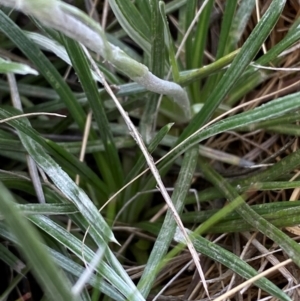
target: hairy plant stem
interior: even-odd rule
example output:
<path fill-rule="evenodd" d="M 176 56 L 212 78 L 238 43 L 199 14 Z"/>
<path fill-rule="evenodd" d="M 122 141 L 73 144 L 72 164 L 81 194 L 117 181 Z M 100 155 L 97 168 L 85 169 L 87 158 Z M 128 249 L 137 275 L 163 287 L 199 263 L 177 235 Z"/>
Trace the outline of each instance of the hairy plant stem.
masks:
<path fill-rule="evenodd" d="M 63 33 L 67 36 L 81 43 L 91 50 L 102 56 L 106 60 L 127 76 L 150 91 L 157 93 L 166 95 L 172 98 L 182 109 L 184 113 L 184 121 L 188 121 L 191 117 L 189 101 L 187 94 L 183 88 L 178 84 L 161 79 L 152 74 L 146 66 L 134 60 L 118 47 L 115 46 L 107 41 L 105 34 L 99 24 L 98 24 L 81 11 L 74 7 L 57 0 L 50 0 L 46 2 L 41 0 L 0 0 L 0 4 L 15 8 L 38 19 L 41 23 L 48 27 L 55 29 Z"/>

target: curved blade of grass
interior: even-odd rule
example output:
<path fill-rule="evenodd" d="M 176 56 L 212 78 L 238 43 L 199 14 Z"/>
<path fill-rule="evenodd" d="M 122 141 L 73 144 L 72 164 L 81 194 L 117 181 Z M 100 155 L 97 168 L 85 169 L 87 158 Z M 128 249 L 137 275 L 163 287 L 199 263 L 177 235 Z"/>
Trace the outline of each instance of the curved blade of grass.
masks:
<path fill-rule="evenodd" d="M 151 36 L 149 28 L 145 21 L 145 20 L 141 14 L 130 0 L 109 0 L 110 6 L 119 22 L 122 27 L 131 38 L 148 54 L 150 54 L 151 48 L 149 37 Z"/>
<path fill-rule="evenodd" d="M 221 30 L 218 42 L 218 46 L 216 56 L 216 60 L 220 59 L 226 54 L 227 54 L 225 51 L 228 44 L 230 30 L 232 26 L 234 18 L 233 18 L 235 13 L 238 0 L 230 0 L 232 1 L 227 1 L 225 5 L 225 9 L 221 26 Z M 216 74 L 215 74 L 209 77 L 206 82 L 202 92 L 202 99 L 206 99 L 209 94 L 211 93 L 218 82 L 223 72 L 220 73 Z"/>
<path fill-rule="evenodd" d="M 15 73 L 24 75 L 29 74 L 38 75 L 38 72 L 29 66 L 24 64 L 18 63 L 13 62 L 5 60 L 1 58 L 0 59 L 0 73 Z"/>
<path fill-rule="evenodd" d="M 31 221 L 49 235 L 62 244 L 70 250 L 79 258 L 85 262 L 91 262 L 94 257 L 95 253 L 87 246 L 83 244 L 80 240 L 45 216 L 40 216 L 37 215 L 28 217 L 30 221 Z M 132 300 L 140 301 L 144 299 L 139 295 L 137 291 L 132 289 L 108 264 L 103 261 L 102 260 L 100 264 L 96 269 L 101 276 L 108 281 L 125 296 L 128 298 L 131 296 Z M 107 248 L 107 246 L 104 242 L 104 246 L 102 243 L 102 248 Z"/>
<path fill-rule="evenodd" d="M 123 171 L 117 149 L 115 145 L 111 129 L 106 116 L 103 102 L 98 91 L 95 81 L 93 79 L 88 61 L 80 45 L 76 42 L 64 36 L 63 40 L 64 42 L 73 66 L 78 76 L 87 98 L 98 126 L 105 149 L 105 153 L 103 155 L 106 159 L 108 163 L 108 167 L 111 172 L 109 178 L 108 185 L 111 186 L 111 191 L 117 190 L 122 185 L 123 179 Z"/>
<path fill-rule="evenodd" d="M 277 117 L 289 112 L 293 110 L 297 110 L 300 106 L 300 93 L 295 93 L 269 102 L 248 112 L 241 113 L 237 115 L 228 118 L 206 128 L 201 131 L 197 131 L 178 146 L 173 149 L 166 157 L 162 164 L 160 164 L 160 168 L 167 166 L 182 153 L 194 145 L 208 138 L 223 132 L 239 128 L 239 126 L 245 126 L 262 121 Z"/>
<path fill-rule="evenodd" d="M 64 101 L 74 119 L 82 131 L 84 130 L 85 120 L 85 114 L 83 110 L 76 100 L 72 92 L 59 73 L 56 69 L 50 62 L 48 59 L 31 40 L 29 40 L 20 28 L 0 10 L 0 29 L 5 35 L 9 37 L 12 42 L 33 62 L 39 71 L 45 78 L 57 93 L 62 101 Z"/>
<path fill-rule="evenodd" d="M 199 235 L 195 235 L 192 231 L 189 231 L 192 240 L 195 245 L 196 250 L 200 253 L 205 255 L 209 257 L 213 260 L 219 262 L 233 271 L 244 278 L 248 279 L 258 275 L 257 271 L 237 256 L 212 242 L 204 238 Z M 287 295 L 279 288 L 266 278 L 262 278 L 253 283 L 257 286 L 280 300 L 291 301 L 288 295 Z M 181 243 L 185 243 L 185 240 L 179 232 L 177 229 L 174 236 L 174 240 Z"/>
<path fill-rule="evenodd" d="M 227 105 L 232 105 L 244 95 L 248 92 L 254 90 L 252 89 L 261 83 L 268 78 L 267 72 L 251 66 L 236 84 L 236 88 L 230 93 L 230 95 L 226 101 Z M 293 26 L 284 38 L 270 49 L 267 53 L 262 56 L 255 61 L 255 64 L 260 65 L 267 65 L 277 60 L 279 55 L 284 51 L 300 40 L 300 36 L 299 25 L 297 26 Z M 247 87 L 243 87 L 245 83 Z"/>
<path fill-rule="evenodd" d="M 0 246 L 0 256 L 1 260 L 7 264 L 8 266 L 19 274 L 21 274 L 23 269 L 26 267 L 24 263 L 6 247 L 1 243 Z"/>
<path fill-rule="evenodd" d="M 107 197 L 109 193 L 108 192 L 107 187 L 99 178 L 94 172 L 83 163 L 66 151 L 61 147 L 55 143 L 49 140 L 45 141 L 40 135 L 22 119 L 16 119 L 8 123 L 31 138 L 51 153 L 60 164 L 73 172 L 80 175 L 88 182 L 94 185 L 103 195 Z M 9 118 L 20 114 L 20 112 L 10 107 L 0 107 L 0 115 L 1 119 Z"/>
<path fill-rule="evenodd" d="M 231 63 L 237 54 L 240 50 L 239 49 L 235 51 L 206 66 L 196 69 L 184 71 L 180 72 L 180 75 L 178 83 L 179 83 L 184 86 L 188 85 L 194 81 L 207 77 L 212 74 L 216 72 L 220 71 Z"/>
<path fill-rule="evenodd" d="M 34 160 L 45 172 L 51 179 L 56 186 L 69 200 L 73 202 L 80 212 L 87 220 L 92 228 L 96 231 L 100 233 L 109 240 L 116 241 L 110 228 L 100 214 L 95 206 L 82 189 L 77 186 L 72 180 L 50 156 L 46 152 L 42 146 L 44 143 L 40 144 L 41 138 L 39 139 L 34 135 L 34 138 L 38 140 L 38 144 L 30 137 L 24 131 L 25 128 L 30 129 L 30 124 L 24 117 L 22 121 L 17 119 L 10 122 L 12 125 L 23 124 L 23 127 L 17 127 L 21 141 L 29 154 Z M 29 132 L 33 135 L 33 129 Z M 3 113 L 4 110 L 0 109 Z"/>
<path fill-rule="evenodd" d="M 164 74 L 165 64 L 165 47 L 164 36 L 163 25 L 162 17 L 159 12 L 159 4 L 157 0 L 150 0 L 151 16 L 151 46 L 150 67 L 150 71 L 155 75 L 163 79 Z M 140 123 L 140 132 L 145 141 L 146 145 L 150 142 L 153 135 L 154 127 L 156 120 L 158 107 L 159 95 L 152 93 L 146 103 Z"/>
<path fill-rule="evenodd" d="M 24 215 L 33 215 L 37 214 L 54 215 L 73 214 L 78 212 L 77 208 L 73 205 L 69 204 L 25 204 L 27 205 L 21 204 L 16 205 L 16 206 L 20 211 Z M 0 219 L 5 219 L 5 216 L 0 215 Z"/>
<path fill-rule="evenodd" d="M 202 67 L 203 65 L 204 51 L 206 47 L 207 42 L 208 30 L 209 28 L 212 9 L 215 1 L 209 0 L 206 5 L 202 12 L 197 25 L 195 35 L 198 38 L 193 39 L 192 54 L 186 59 L 191 62 L 187 66 L 193 68 L 191 69 Z M 199 83 L 195 83 L 190 86 L 193 97 L 192 96 L 192 103 L 204 102 L 201 96 L 199 87 Z M 203 2 L 201 5 L 205 4 Z"/>
<path fill-rule="evenodd" d="M 296 151 L 281 160 L 270 167 L 268 169 L 244 179 L 236 180 L 231 183 L 234 187 L 238 187 L 241 193 L 251 189 L 252 186 L 254 189 L 256 185 L 258 185 L 257 190 L 261 186 L 263 187 L 262 181 L 273 181 L 282 177 L 286 175 L 292 171 L 300 167 L 300 151 Z M 215 188 L 211 189 L 210 188 L 205 190 L 198 194 L 198 198 L 200 202 L 207 201 L 211 200 L 215 198 L 223 197 L 222 193 L 216 190 Z M 283 185 L 278 185 L 278 187 L 284 189 Z M 285 188 L 289 188 L 289 183 L 287 183 Z M 291 178 L 289 177 L 286 179 L 288 180 Z M 192 203 L 190 202 L 187 200 L 188 203 Z"/>
<path fill-rule="evenodd" d="M 248 21 L 251 16 L 256 3 L 256 0 L 242 0 L 244 1 L 240 1 L 239 6 L 235 15 L 232 22 L 232 26 L 229 35 L 229 39 L 227 44 L 226 47 L 225 53 L 231 52 L 236 48 L 239 41 L 248 23 Z"/>
<path fill-rule="evenodd" d="M 2 214 L 6 216 L 5 221 L 9 230 L 15 237 L 23 253 L 28 261 L 33 267 L 34 273 L 46 293 L 48 298 L 53 301 L 78 300 L 71 292 L 71 286 L 67 278 L 58 270 L 44 246 L 40 243 L 41 239 L 38 232 L 26 221 L 19 211 L 14 205 L 14 200 L 12 196 L 2 183 L 0 183 L 0 191 L 1 189 L 0 198 L 0 210 Z"/>
<path fill-rule="evenodd" d="M 164 34 L 164 39 L 165 43 L 169 56 L 169 62 L 171 66 L 173 80 L 178 83 L 179 79 L 179 71 L 175 55 L 175 52 L 173 43 L 173 39 L 171 35 L 168 23 L 167 16 L 166 18 L 165 4 L 163 1 L 159 1 L 159 8 L 161 16 L 163 22 Z"/>
<path fill-rule="evenodd" d="M 89 222 L 91 227 L 100 233 L 109 240 L 117 242 L 116 241 L 113 234 L 111 230 L 103 218 L 100 214 L 95 206 L 88 197 L 83 190 L 76 185 L 71 179 L 60 167 L 45 151 L 42 147 L 31 139 L 27 137 L 22 134 L 20 138 L 24 146 L 30 155 L 34 160 L 44 171 L 51 179 L 56 186 L 69 200 L 73 202 L 80 212 Z"/>
<path fill-rule="evenodd" d="M 286 212 L 282 210 L 291 209 L 295 209 L 295 211 L 298 211 L 300 207 L 300 201 L 282 201 L 278 202 L 275 202 L 263 204 L 253 205 L 251 207 L 257 214 L 267 216 L 265 215 L 279 214 L 279 211 Z M 208 210 L 196 212 L 192 212 L 182 213 L 181 217 L 183 222 L 188 223 L 201 223 L 208 219 L 213 215 L 219 211 L 219 209 L 211 209 L 213 210 Z M 228 213 L 223 217 L 222 221 L 229 221 L 234 220 L 241 219 L 240 215 L 234 211 L 229 213 Z M 295 182 L 298 183 L 300 182 Z"/>
<path fill-rule="evenodd" d="M 174 235 L 176 226 L 176 222 L 174 220 L 173 214 L 168 210 L 159 234 L 156 240 L 145 268 L 143 272 L 142 276 L 138 284 L 138 287 L 143 296 L 146 297 L 149 293 L 157 274 L 163 266 L 162 262 L 163 258 L 167 252 Z M 182 166 L 176 183 L 174 192 L 172 196 L 172 200 L 176 209 L 179 214 L 182 210 L 184 205 L 184 200 L 189 190 L 195 168 L 198 155 L 198 148 L 192 148 L 190 151 L 186 152 Z"/>
<path fill-rule="evenodd" d="M 52 256 L 57 265 L 59 265 L 61 268 L 75 276 L 78 277 L 84 272 L 84 268 L 77 263 L 62 254 L 61 253 L 49 248 L 49 252 Z M 114 300 L 121 301 L 126 301 L 125 297 L 120 294 L 117 290 L 108 283 L 105 281 L 97 279 L 97 277 L 93 276 L 89 279 L 88 283 L 95 288 L 97 288 L 106 295 Z"/>
<path fill-rule="evenodd" d="M 85 163 L 81 162 L 68 151 L 58 144 L 50 140 L 46 140 L 46 144 L 42 143 L 41 145 L 46 148 L 53 157 L 54 157 L 56 162 L 63 167 L 75 174 L 78 174 L 85 181 L 97 188 L 100 194 L 105 198 L 109 195 L 109 191 L 107 185 L 98 177 L 96 173 L 91 170 Z M 33 139 L 38 142 L 37 137 L 33 136 Z"/>
<path fill-rule="evenodd" d="M 248 66 L 259 50 L 261 46 L 273 28 L 281 14 L 285 4 L 286 0 L 273 0 L 268 9 L 254 29 L 246 41 L 217 86 L 213 91 L 207 100 L 205 100 L 205 104 L 199 113 L 193 118 L 180 137 L 178 142 L 182 141 L 197 130 L 209 120 L 215 110 L 233 86 L 243 72 Z"/>
<path fill-rule="evenodd" d="M 250 224 L 254 228 L 262 233 L 271 239 L 279 245 L 289 256 L 293 260 L 296 265 L 300 266 L 300 246 L 296 242 L 266 220 L 249 207 L 246 203 L 242 203 L 236 210 L 246 222 Z M 216 189 L 220 190 L 225 195 L 229 202 L 230 202 L 237 198 L 242 198 L 232 186 L 214 170 L 201 158 L 199 162 L 200 162 L 202 170 L 206 178 L 214 185 Z"/>

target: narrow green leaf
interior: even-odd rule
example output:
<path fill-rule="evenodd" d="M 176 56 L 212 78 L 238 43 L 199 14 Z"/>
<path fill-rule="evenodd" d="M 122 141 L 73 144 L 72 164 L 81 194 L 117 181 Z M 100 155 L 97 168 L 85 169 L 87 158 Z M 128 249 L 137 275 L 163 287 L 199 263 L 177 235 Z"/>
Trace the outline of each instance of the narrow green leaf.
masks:
<path fill-rule="evenodd" d="M 160 166 L 160 168 L 164 168 L 164 166 L 168 166 L 172 161 L 189 148 L 198 143 L 208 138 L 218 134 L 222 132 L 239 128 L 240 125 L 245 126 L 262 121 L 281 116 L 291 111 L 296 110 L 300 107 L 300 93 L 295 93 L 269 102 L 250 111 L 239 114 L 225 119 L 200 131 L 186 139 L 186 140 L 172 151 L 166 158 Z"/>
<path fill-rule="evenodd" d="M 7 189 L 0 182 L 0 210 L 2 215 L 5 215 L 5 221 L 9 230 L 15 237 L 23 253 L 28 261 L 33 267 L 34 272 L 41 285 L 46 293 L 49 300 L 57 301 L 59 300 L 63 301 L 68 300 L 78 300 L 71 292 L 71 285 L 67 279 L 55 265 L 45 247 L 41 243 L 41 239 L 39 233 L 28 223 L 14 204 L 14 199 Z"/>
<path fill-rule="evenodd" d="M 24 146 L 30 155 L 34 160 L 44 171 L 51 179 L 56 186 L 69 200 L 73 202 L 80 212 L 89 222 L 91 227 L 92 227 L 101 234 L 108 239 L 112 241 L 116 241 L 113 234 L 111 230 L 103 218 L 100 214 L 95 206 L 91 201 L 84 191 L 74 183 L 71 179 L 61 168 L 45 151 L 41 146 L 33 141 L 29 138 L 22 137 L 20 134 L 20 138 Z"/>
<path fill-rule="evenodd" d="M 69 200 L 73 202 L 80 212 L 87 220 L 90 224 L 91 227 L 108 239 L 112 241 L 115 241 L 112 231 L 89 198 L 83 190 L 75 184 L 65 171 L 63 171 L 59 165 L 49 156 L 43 147 L 44 143 L 43 139 L 37 137 L 34 130 L 30 128 L 30 125 L 27 119 L 23 118 L 21 121 L 17 119 L 10 122 L 19 130 L 19 135 L 22 142 L 29 154 L 34 160 L 48 175 L 57 187 Z M 2 112 L 7 118 L 7 112 L 0 108 L 0 116 Z M 27 136 L 28 132 L 31 134 Z"/>
<path fill-rule="evenodd" d="M 25 268 L 26 267 L 24 263 L 18 258 L 6 247 L 1 243 L 0 246 L 0 257 L 2 261 L 6 263 L 9 267 L 18 273 L 21 274 L 22 272 Z"/>
<path fill-rule="evenodd" d="M 61 254 L 61 253 L 49 248 L 49 252 L 52 255 L 53 259 L 61 268 L 75 276 L 78 277 L 84 272 L 84 268 L 80 265 L 74 261 L 67 257 Z M 125 301 L 125 297 L 122 296 L 115 288 L 105 281 L 100 279 L 100 281 L 97 277 L 93 276 L 89 279 L 88 283 L 95 288 L 98 288 L 104 294 L 117 301 Z"/>
<path fill-rule="evenodd" d="M 73 66 L 78 76 L 87 98 L 98 126 L 98 129 L 101 134 L 102 141 L 105 148 L 105 152 L 103 155 L 108 164 L 108 169 L 102 170 L 102 175 L 106 174 L 107 184 L 111 187 L 111 191 L 115 191 L 121 186 L 123 178 L 123 173 L 121 164 L 117 149 L 115 145 L 111 129 L 106 116 L 103 101 L 100 97 L 97 87 L 90 70 L 90 65 L 80 45 L 76 42 L 64 36 L 64 42 Z"/>
<path fill-rule="evenodd" d="M 79 258 L 84 262 L 91 262 L 95 254 L 89 247 L 84 244 L 77 238 L 69 232 L 62 227 L 55 223 L 47 217 L 35 215 L 28 217 L 33 223 L 62 244 L 70 250 Z M 105 261 L 101 261 L 100 265 L 96 267 L 97 272 L 105 279 L 111 283 L 118 290 L 125 296 L 127 297 L 131 296 L 133 301 L 139 301 L 143 300 L 138 292 L 133 290 Z M 107 244 L 103 243 L 102 248 L 107 248 Z M 137 293 L 134 296 L 133 293 Z"/>
<path fill-rule="evenodd" d="M 235 49 L 236 49 L 238 43 L 246 27 L 251 16 L 256 3 L 256 0 L 242 0 L 244 1 L 240 1 L 239 6 L 235 15 L 232 22 L 232 27 L 230 31 L 229 38 L 229 40 L 226 46 L 226 53 L 231 52 Z"/>
<path fill-rule="evenodd" d="M 159 2 L 156 0 L 150 0 L 151 16 L 151 46 L 150 67 L 150 71 L 155 75 L 163 79 L 164 74 L 165 60 L 165 49 L 164 36 L 163 25 L 162 17 L 159 11 Z M 158 106 L 159 96 L 156 94 L 152 93 L 146 103 L 141 120 L 140 125 L 140 131 L 143 138 L 146 144 L 150 143 L 154 130 L 154 126 L 156 122 Z"/>
<path fill-rule="evenodd" d="M 71 214 L 78 213 L 77 209 L 74 205 L 70 204 L 29 204 L 23 205 L 25 204 L 16 205 L 16 207 L 21 211 L 23 215 L 33 215 L 37 214 L 52 215 L 56 215 Z M 0 216 L 0 219 L 5 219 L 5 216 Z"/>
<path fill-rule="evenodd" d="M 210 96 L 206 101 L 201 111 L 195 116 L 179 138 L 178 142 L 180 142 L 193 133 L 208 121 L 213 113 L 238 79 L 242 73 L 248 66 L 259 50 L 262 44 L 268 36 L 280 16 L 285 4 L 286 0 L 273 0 L 268 9 L 259 22 L 253 30 L 241 49 L 220 81 L 217 87 L 213 91 Z"/>
<path fill-rule="evenodd" d="M 227 1 L 225 5 L 225 9 L 221 26 L 221 30 L 218 42 L 218 44 L 216 56 L 216 60 L 221 59 L 226 54 L 227 54 L 225 51 L 228 44 L 230 30 L 233 22 L 233 18 L 236 8 L 238 0 L 230 0 L 232 1 Z M 213 90 L 220 78 L 223 73 L 224 72 L 220 72 L 222 73 L 216 74 L 208 78 L 207 82 L 206 82 L 202 92 L 202 98 L 206 100 L 207 97 Z"/>
<path fill-rule="evenodd" d="M 227 267 L 239 275 L 246 279 L 249 279 L 259 274 L 256 270 L 246 263 L 237 256 L 204 238 L 199 235 L 195 235 L 190 231 L 191 235 L 191 239 L 196 249 L 199 253 L 203 254 L 220 263 Z M 280 300 L 288 301 L 292 301 L 283 291 L 266 278 L 262 278 L 253 283 L 257 286 Z M 181 243 L 185 243 L 185 240 L 182 236 L 179 230 L 177 228 L 174 238 L 174 240 Z"/>
<path fill-rule="evenodd" d="M 85 114 L 83 110 L 76 100 L 72 92 L 69 87 L 54 66 L 50 62 L 48 59 L 31 40 L 28 39 L 21 29 L 0 10 L 0 30 L 14 42 L 18 47 L 35 65 L 39 71 L 45 78 L 57 93 L 62 101 L 64 101 L 66 105 L 69 109 L 72 116 L 82 131 L 84 130 L 85 120 Z"/>
<path fill-rule="evenodd" d="M 159 1 L 159 8 L 162 20 L 163 21 L 164 35 L 165 44 L 169 55 L 169 62 L 171 66 L 172 73 L 174 82 L 178 82 L 179 80 L 179 71 L 175 55 L 175 53 L 172 36 L 171 35 L 168 22 L 166 15 L 165 8 L 165 4 L 163 1 Z"/>
<path fill-rule="evenodd" d="M 17 63 L 5 60 L 1 58 L 0 59 L 0 73 L 15 73 L 24 75 L 29 74 L 38 75 L 38 72 L 32 68 L 27 65 L 19 63 Z"/>
<path fill-rule="evenodd" d="M 148 26 L 142 16 L 133 3 L 129 0 L 109 0 L 110 6 L 119 22 L 122 27 L 126 32 L 146 53 L 150 54 L 151 48 L 150 39 L 149 41 L 150 34 L 150 30 Z"/>
<path fill-rule="evenodd" d="M 168 210 L 159 234 L 156 240 L 145 268 L 143 272 L 142 276 L 139 282 L 138 287 L 143 296 L 146 297 L 149 293 L 152 286 L 156 278 L 157 274 L 163 266 L 162 262 L 164 257 L 167 252 L 174 235 L 176 227 L 176 223 L 174 219 L 173 214 Z M 176 209 L 179 214 L 182 210 L 184 205 L 184 200 L 187 194 L 190 187 L 194 172 L 197 160 L 198 154 L 198 148 L 193 148 L 185 153 L 184 159 L 175 187 L 174 192 L 172 196 L 172 200 Z"/>
<path fill-rule="evenodd" d="M 294 240 L 289 237 L 284 233 L 267 221 L 253 210 L 246 203 L 242 203 L 236 210 L 241 216 L 244 220 L 257 230 L 264 234 L 278 244 L 289 256 L 295 263 L 296 265 L 300 266 L 300 247 Z M 214 185 L 216 189 L 220 190 L 226 197 L 230 202 L 237 198 L 242 198 L 232 186 L 214 170 L 202 159 L 200 161 L 202 170 L 208 180 Z"/>

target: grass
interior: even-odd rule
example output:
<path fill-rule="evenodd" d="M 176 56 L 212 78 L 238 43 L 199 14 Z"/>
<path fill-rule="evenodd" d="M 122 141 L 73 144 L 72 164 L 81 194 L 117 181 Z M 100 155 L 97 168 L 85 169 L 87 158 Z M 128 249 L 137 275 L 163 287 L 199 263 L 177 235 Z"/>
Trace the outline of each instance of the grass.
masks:
<path fill-rule="evenodd" d="M 298 145 L 299 99 L 298 84 L 299 5 L 298 1 L 206 0 L 199 4 L 197 0 L 148 1 L 110 0 L 100 2 L 76 1 L 70 5 L 57 1 L 28 0 L 16 1 L 0 0 L 1 59 L 0 64 L 0 146 L 1 165 L 0 174 L 0 264 L 3 271 L 0 289 L 0 300 L 174 300 L 293 300 L 297 298 L 300 261 L 299 232 L 299 155 Z"/>

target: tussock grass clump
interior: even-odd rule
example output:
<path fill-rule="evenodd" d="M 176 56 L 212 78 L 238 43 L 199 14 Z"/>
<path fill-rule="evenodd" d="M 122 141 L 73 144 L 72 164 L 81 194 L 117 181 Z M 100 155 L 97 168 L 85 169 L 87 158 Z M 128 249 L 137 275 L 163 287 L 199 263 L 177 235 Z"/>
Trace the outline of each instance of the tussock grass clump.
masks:
<path fill-rule="evenodd" d="M 300 253 L 298 241 L 300 219 L 299 185 L 298 174 L 300 155 L 298 148 L 300 95 L 299 88 L 299 1 L 210 0 L 136 1 L 125 0 L 79 1 L 70 4 L 56 0 L 0 0 L 1 59 L 0 103 L 0 237 L 0 263 L 3 276 L 0 292 L 0 300 L 134 300 L 295 300 L 298 296 Z"/>

